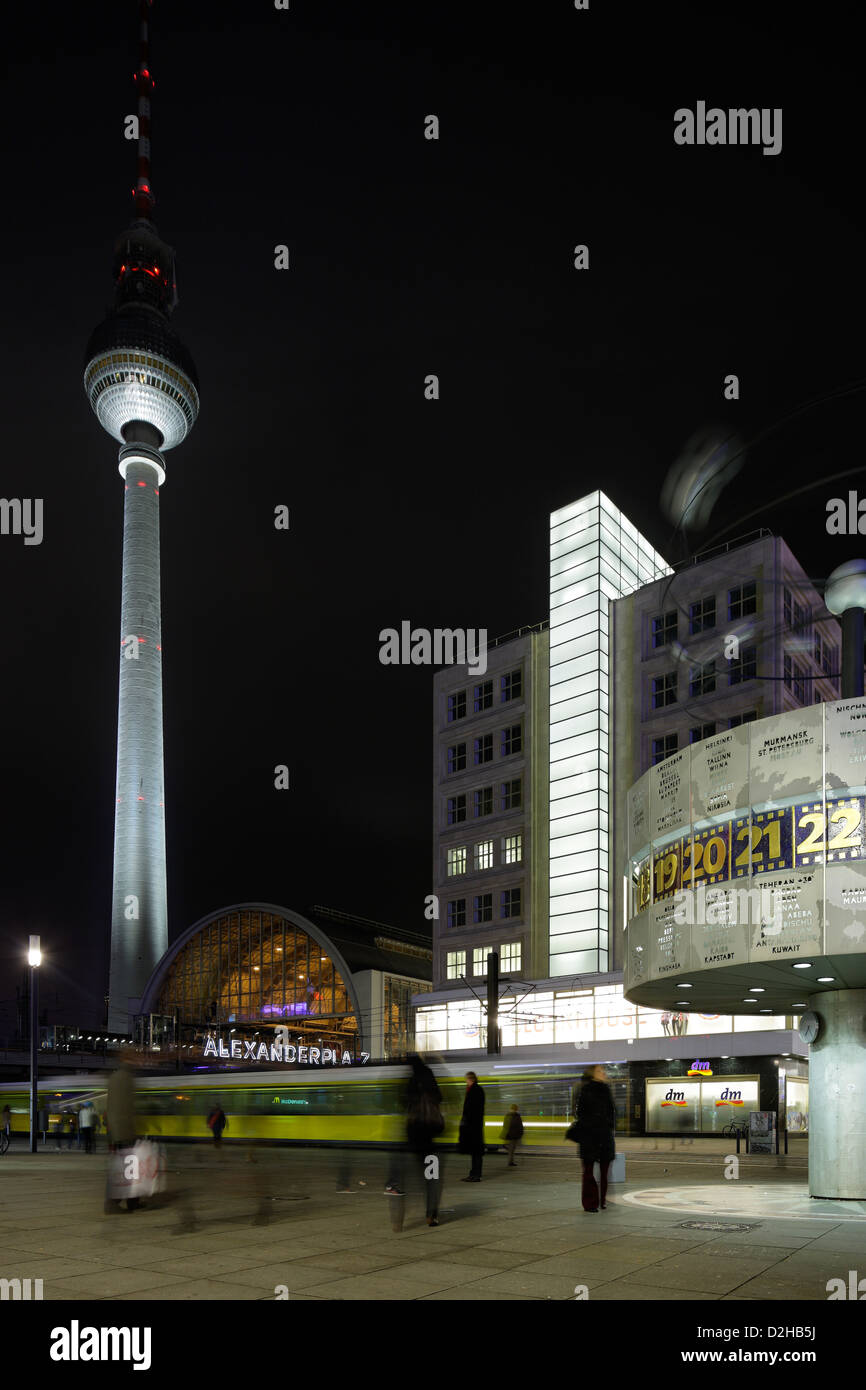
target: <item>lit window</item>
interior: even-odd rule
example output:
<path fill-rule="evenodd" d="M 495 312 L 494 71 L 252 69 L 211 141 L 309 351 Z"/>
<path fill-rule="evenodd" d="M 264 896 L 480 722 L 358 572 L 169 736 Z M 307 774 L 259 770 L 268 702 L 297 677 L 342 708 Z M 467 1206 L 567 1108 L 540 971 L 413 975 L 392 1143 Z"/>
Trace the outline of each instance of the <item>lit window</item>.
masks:
<path fill-rule="evenodd" d="M 506 864 L 522 862 L 522 833 L 502 837 L 502 861 Z"/>
<path fill-rule="evenodd" d="M 521 967 L 522 946 L 520 942 L 502 944 L 500 951 L 500 973 L 520 971 Z"/>
<path fill-rule="evenodd" d="M 448 928 L 457 927 L 462 927 L 466 925 L 466 899 L 448 900 L 446 907 L 446 920 Z"/>
<path fill-rule="evenodd" d="M 501 732 L 501 751 L 500 756 L 504 758 L 521 752 L 522 746 L 522 726 L 517 724 L 504 728 Z"/>
<path fill-rule="evenodd" d="M 492 707 L 493 699 L 493 685 L 492 681 L 486 681 L 475 686 L 473 691 L 474 711 L 477 713 Z"/>
<path fill-rule="evenodd" d="M 458 979 L 465 975 L 466 961 L 466 953 L 464 949 L 463 951 L 446 952 L 446 978 L 450 980 Z"/>
<path fill-rule="evenodd" d="M 491 815 L 493 812 L 493 787 L 490 786 L 478 789 L 473 794 L 473 814 L 475 818 Z"/>
<path fill-rule="evenodd" d="M 500 918 L 512 918 L 521 916 L 521 905 L 522 889 L 518 887 L 503 890 L 500 895 Z"/>
<path fill-rule="evenodd" d="M 452 825 L 466 820 L 466 798 L 465 794 L 447 798 L 447 824 Z"/>
<path fill-rule="evenodd" d="M 487 963 L 486 958 L 488 953 L 487 948 L 473 948 L 473 975 L 478 976 L 485 975 L 487 970 Z"/>
<path fill-rule="evenodd" d="M 465 770 L 466 766 L 466 744 L 462 743 L 457 745 L 449 747 L 447 751 L 447 769 L 449 774 Z"/>
<path fill-rule="evenodd" d="M 466 873 L 466 846 L 462 846 L 447 849 L 447 876 L 454 876 Z"/>
<path fill-rule="evenodd" d="M 473 866 L 475 870 L 484 870 L 493 868 L 493 841 L 478 842 L 474 847 Z"/>
<path fill-rule="evenodd" d="M 519 669 L 501 676 L 501 701 L 506 702 L 512 700 L 520 699 L 522 695 L 522 674 Z"/>

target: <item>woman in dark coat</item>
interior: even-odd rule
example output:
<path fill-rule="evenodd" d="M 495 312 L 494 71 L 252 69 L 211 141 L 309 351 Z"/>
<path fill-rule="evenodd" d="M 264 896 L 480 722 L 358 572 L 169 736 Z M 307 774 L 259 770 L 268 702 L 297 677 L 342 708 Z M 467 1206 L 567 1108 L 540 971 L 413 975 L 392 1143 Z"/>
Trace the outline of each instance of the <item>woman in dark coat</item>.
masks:
<path fill-rule="evenodd" d="M 585 1075 L 578 1102 L 576 1118 L 580 1126 L 580 1159 L 583 1166 L 582 1205 L 585 1212 L 595 1212 L 606 1207 L 608 1168 L 615 1155 L 615 1139 L 616 1110 L 603 1066 L 594 1066 Z M 593 1172 L 596 1161 L 600 1167 L 600 1191 Z"/>
<path fill-rule="evenodd" d="M 434 1151 L 435 1139 L 443 1132 L 444 1124 L 441 1110 L 442 1096 L 433 1073 L 416 1054 L 409 1057 L 412 1071 L 407 1090 L 407 1139 L 410 1152 L 414 1153 L 420 1162 L 426 1190 L 426 1217 L 428 1226 L 439 1226 L 438 1214 L 440 1191 L 439 1165 L 441 1161 Z"/>
<path fill-rule="evenodd" d="M 459 1133 L 460 1151 L 471 1155 L 471 1165 L 470 1174 L 461 1181 L 480 1182 L 484 1149 L 484 1118 L 485 1102 L 484 1091 L 478 1083 L 477 1076 L 474 1072 L 467 1072 L 466 1077 L 467 1085 Z"/>

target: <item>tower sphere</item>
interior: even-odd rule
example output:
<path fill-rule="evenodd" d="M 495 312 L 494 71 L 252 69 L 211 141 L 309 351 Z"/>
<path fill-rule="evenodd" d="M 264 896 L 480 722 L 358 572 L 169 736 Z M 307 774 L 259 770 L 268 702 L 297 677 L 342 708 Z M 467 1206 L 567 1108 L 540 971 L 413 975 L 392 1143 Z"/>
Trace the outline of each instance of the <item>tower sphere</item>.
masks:
<path fill-rule="evenodd" d="M 104 430 L 121 443 L 125 442 L 124 429 L 134 421 L 144 421 L 156 428 L 162 437 L 160 447 L 164 452 L 182 442 L 195 423 L 199 408 L 196 372 L 191 356 L 161 316 L 151 311 L 130 309 L 113 313 L 95 329 L 88 343 L 84 384 L 91 406 Z"/>
<path fill-rule="evenodd" d="M 849 609 L 866 609 L 866 560 L 855 559 L 846 562 L 836 568 L 828 578 L 825 588 L 824 598 L 828 610 L 835 615 L 841 615 Z"/>

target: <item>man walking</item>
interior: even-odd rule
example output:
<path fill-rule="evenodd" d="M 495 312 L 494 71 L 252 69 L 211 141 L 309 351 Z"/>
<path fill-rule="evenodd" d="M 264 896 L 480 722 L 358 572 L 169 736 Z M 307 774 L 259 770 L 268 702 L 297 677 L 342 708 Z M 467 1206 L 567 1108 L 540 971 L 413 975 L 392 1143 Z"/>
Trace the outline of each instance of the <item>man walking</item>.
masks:
<path fill-rule="evenodd" d="M 466 1077 L 467 1085 L 462 1116 L 460 1124 L 460 1151 L 471 1155 L 471 1165 L 470 1174 L 461 1181 L 468 1182 L 481 1182 L 482 1164 L 484 1149 L 484 1120 L 485 1100 L 483 1088 L 478 1084 L 477 1075 L 473 1072 L 467 1072 Z"/>

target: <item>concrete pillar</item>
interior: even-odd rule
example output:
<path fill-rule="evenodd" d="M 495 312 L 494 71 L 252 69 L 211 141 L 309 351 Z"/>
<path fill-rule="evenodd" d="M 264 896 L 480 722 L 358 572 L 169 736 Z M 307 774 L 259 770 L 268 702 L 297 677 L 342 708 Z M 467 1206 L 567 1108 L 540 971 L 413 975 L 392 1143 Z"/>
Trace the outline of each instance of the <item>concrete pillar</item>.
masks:
<path fill-rule="evenodd" d="M 809 1072 L 809 1196 L 820 1198 L 866 1200 L 866 988 L 819 993 L 810 997 L 809 1006 L 820 1018 L 821 1026 L 817 1039 L 810 1047 Z"/>

